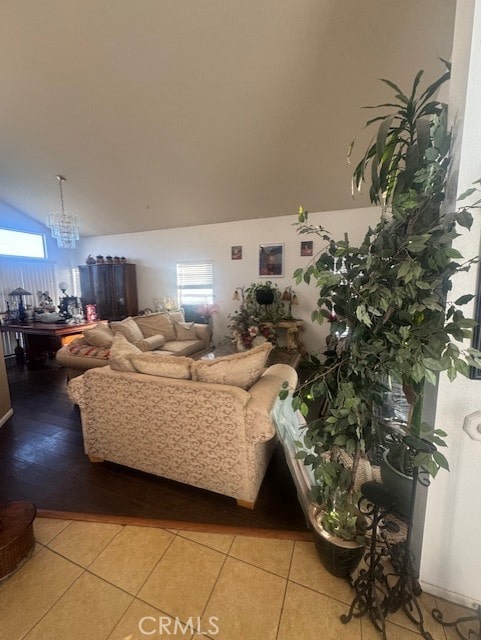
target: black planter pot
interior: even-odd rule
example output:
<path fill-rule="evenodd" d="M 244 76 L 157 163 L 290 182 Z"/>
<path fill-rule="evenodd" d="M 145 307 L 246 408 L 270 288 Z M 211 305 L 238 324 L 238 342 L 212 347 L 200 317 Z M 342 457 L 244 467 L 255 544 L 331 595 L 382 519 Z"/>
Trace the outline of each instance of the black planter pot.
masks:
<path fill-rule="evenodd" d="M 261 305 L 269 305 L 273 303 L 275 295 L 273 290 L 267 287 L 265 288 L 260 288 L 256 290 L 255 295 L 257 303 Z"/>
<path fill-rule="evenodd" d="M 347 578 L 357 567 L 363 556 L 365 544 L 354 541 L 347 541 L 330 534 L 322 527 L 321 520 L 321 512 L 316 516 L 316 522 L 313 528 L 314 543 L 320 560 L 325 569 L 335 576 L 341 578 Z"/>
<path fill-rule="evenodd" d="M 384 450 L 383 456 L 380 467 L 382 481 L 385 487 L 389 490 L 393 497 L 394 503 L 394 511 L 404 518 L 409 517 L 411 505 L 411 501 L 413 478 L 402 473 L 393 467 L 390 463 L 388 457 L 388 450 Z"/>

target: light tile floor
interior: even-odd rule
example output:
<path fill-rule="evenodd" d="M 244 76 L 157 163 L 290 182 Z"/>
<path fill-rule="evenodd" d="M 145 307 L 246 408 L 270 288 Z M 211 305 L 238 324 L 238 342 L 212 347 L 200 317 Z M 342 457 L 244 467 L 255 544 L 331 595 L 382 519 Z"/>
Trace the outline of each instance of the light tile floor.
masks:
<path fill-rule="evenodd" d="M 345 626 L 338 617 L 348 610 L 353 594 L 347 583 L 331 576 L 321 567 L 312 542 L 273 539 L 115 524 L 37 518 L 35 522 L 36 548 L 33 556 L 9 578 L 0 584 L 0 639 L 5 640 L 137 640 L 152 638 L 202 638 L 214 640 L 375 640 L 381 637 L 367 619 L 354 619 Z M 454 619 L 466 610 L 441 602 L 424 593 L 421 600 L 428 629 L 436 640 L 451 640 L 457 637 L 453 630 L 445 630 L 432 620 L 430 613 L 435 605 L 445 610 L 445 619 Z M 388 639 L 408 640 L 420 637 L 406 618 L 396 614 L 388 624 Z"/>

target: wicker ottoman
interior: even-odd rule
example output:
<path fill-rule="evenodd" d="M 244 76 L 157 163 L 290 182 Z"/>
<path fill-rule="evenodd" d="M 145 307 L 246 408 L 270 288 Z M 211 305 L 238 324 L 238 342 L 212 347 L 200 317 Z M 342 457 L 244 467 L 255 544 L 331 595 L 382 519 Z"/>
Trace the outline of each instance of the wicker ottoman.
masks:
<path fill-rule="evenodd" d="M 35 540 L 33 530 L 33 523 L 36 513 L 36 509 L 34 505 L 29 502 L 12 502 L 0 506 L 0 581 L 7 578 L 29 558 L 33 551 L 35 544 Z"/>

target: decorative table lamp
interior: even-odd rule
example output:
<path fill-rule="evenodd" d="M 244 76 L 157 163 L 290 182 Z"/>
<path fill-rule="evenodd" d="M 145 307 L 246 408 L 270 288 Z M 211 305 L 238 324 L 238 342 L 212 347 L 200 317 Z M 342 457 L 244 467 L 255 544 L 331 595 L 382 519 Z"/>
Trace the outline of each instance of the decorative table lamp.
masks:
<path fill-rule="evenodd" d="M 27 316 L 23 302 L 22 296 L 27 295 L 34 295 L 21 287 L 18 288 L 9 293 L 8 295 L 13 297 L 17 296 L 19 297 L 18 310 L 18 318 L 19 322 L 25 322 Z"/>

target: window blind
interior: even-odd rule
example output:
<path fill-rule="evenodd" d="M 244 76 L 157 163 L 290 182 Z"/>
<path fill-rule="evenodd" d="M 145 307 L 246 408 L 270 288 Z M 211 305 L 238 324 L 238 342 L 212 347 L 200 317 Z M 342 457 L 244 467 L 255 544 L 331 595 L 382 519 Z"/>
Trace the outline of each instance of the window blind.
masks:
<path fill-rule="evenodd" d="M 179 303 L 180 306 L 188 305 L 213 304 L 213 261 L 207 261 L 205 262 L 199 262 L 177 263 L 177 288 Z"/>
<path fill-rule="evenodd" d="M 57 291 L 55 263 L 42 260 L 34 261 L 35 260 L 8 258 L 0 258 L 0 312 L 5 312 L 7 307 L 6 304 L 8 301 L 12 309 L 18 301 L 9 297 L 8 293 L 18 287 L 21 287 L 32 293 L 32 296 L 25 296 L 24 301 L 24 305 L 38 306 L 38 292 L 48 291 L 56 304 Z"/>

